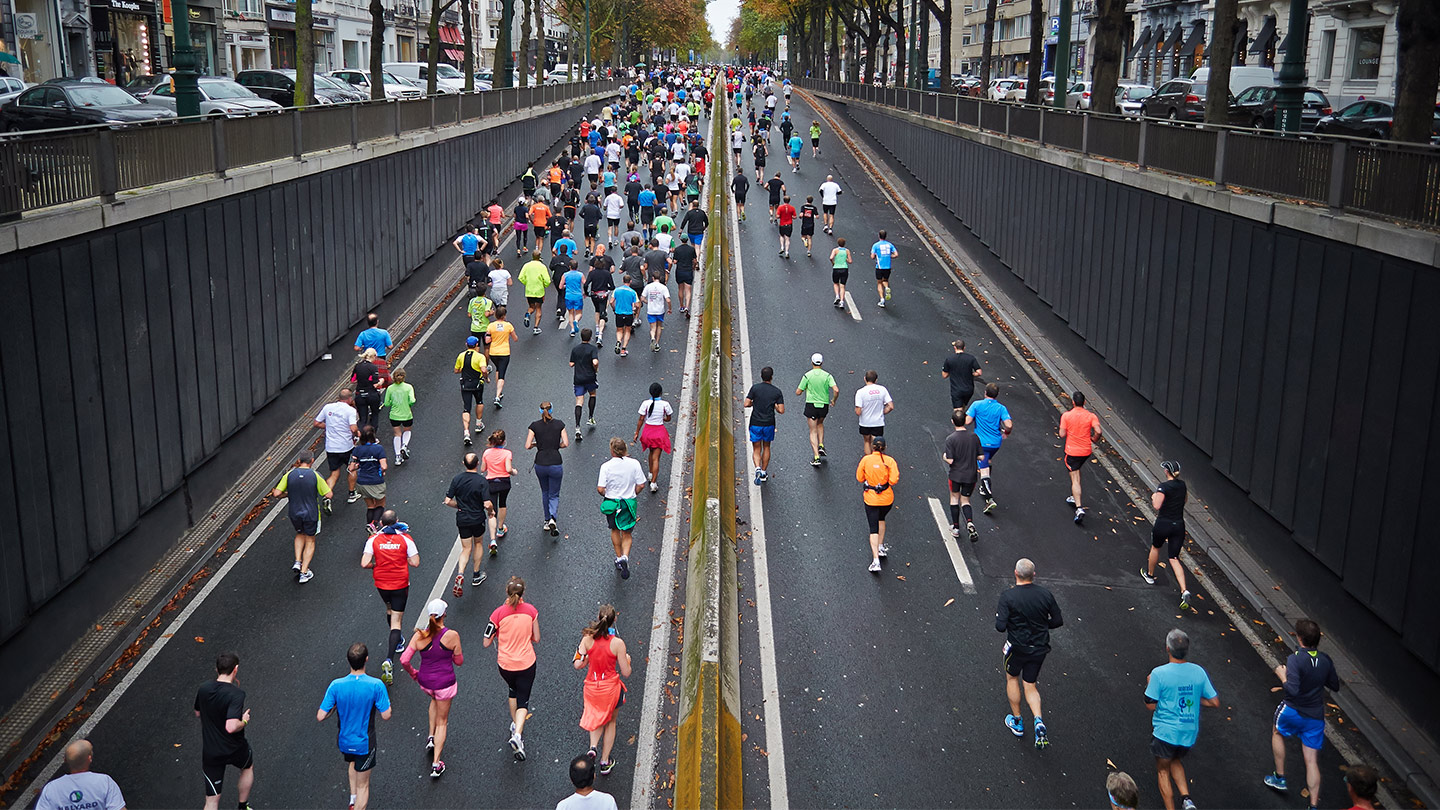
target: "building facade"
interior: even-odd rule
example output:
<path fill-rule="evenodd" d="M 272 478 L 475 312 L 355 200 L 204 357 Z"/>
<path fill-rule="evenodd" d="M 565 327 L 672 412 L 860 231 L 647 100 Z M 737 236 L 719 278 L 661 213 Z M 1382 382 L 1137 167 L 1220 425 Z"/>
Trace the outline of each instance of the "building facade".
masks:
<path fill-rule="evenodd" d="M 1046 0 L 999 0 L 997 10 L 992 52 L 991 77 L 1023 76 L 1028 72 L 1031 3 Z M 984 0 L 960 0 L 956 5 L 955 19 L 952 23 L 952 49 L 961 74 L 980 74 L 983 51 L 986 8 Z"/>
<path fill-rule="evenodd" d="M 1310 85 L 1324 92 L 1334 108 L 1339 108 L 1362 97 L 1393 100 L 1395 95 L 1398 42 L 1395 17 L 1397 4 L 1391 0 L 1321 0 L 1313 6 L 1308 38 L 1307 63 Z"/>

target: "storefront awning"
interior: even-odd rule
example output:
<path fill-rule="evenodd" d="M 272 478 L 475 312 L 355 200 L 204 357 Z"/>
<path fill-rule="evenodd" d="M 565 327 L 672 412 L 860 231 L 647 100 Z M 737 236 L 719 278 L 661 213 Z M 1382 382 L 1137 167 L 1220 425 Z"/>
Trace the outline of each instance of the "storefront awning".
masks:
<path fill-rule="evenodd" d="M 1158 49 L 1161 54 L 1167 53 L 1178 47 L 1181 42 L 1184 35 L 1184 29 L 1183 24 L 1177 23 L 1169 39 Z"/>
<path fill-rule="evenodd" d="M 442 25 L 439 29 L 440 38 L 443 43 L 454 44 L 463 44 L 463 36 L 459 28 L 453 25 Z"/>
<path fill-rule="evenodd" d="M 1260 30 L 1250 48 L 1250 54 L 1263 54 L 1267 52 L 1276 35 L 1276 17 L 1267 15 Z"/>
<path fill-rule="evenodd" d="M 463 62 L 464 56 L 464 51 L 460 49 L 447 48 L 443 52 L 447 59 L 453 60 L 458 63 Z"/>
<path fill-rule="evenodd" d="M 1142 30 L 1139 36 L 1127 53 L 1126 61 L 1132 60 L 1150 43 L 1152 36 L 1152 27 L 1147 24 Z"/>
<path fill-rule="evenodd" d="M 1205 20 L 1196 20 L 1192 25 L 1191 32 L 1181 48 L 1179 54 L 1182 58 L 1192 56 L 1204 41 L 1205 31 Z"/>

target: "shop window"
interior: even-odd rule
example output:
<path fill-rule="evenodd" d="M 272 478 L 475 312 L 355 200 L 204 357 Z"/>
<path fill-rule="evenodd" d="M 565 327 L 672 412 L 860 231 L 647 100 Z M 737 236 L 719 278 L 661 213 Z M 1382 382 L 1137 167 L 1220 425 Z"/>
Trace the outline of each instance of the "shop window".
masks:
<path fill-rule="evenodd" d="M 1348 78 L 1352 80 L 1378 80 L 1383 44 L 1384 28 L 1380 26 L 1352 29 L 1351 36 Z"/>

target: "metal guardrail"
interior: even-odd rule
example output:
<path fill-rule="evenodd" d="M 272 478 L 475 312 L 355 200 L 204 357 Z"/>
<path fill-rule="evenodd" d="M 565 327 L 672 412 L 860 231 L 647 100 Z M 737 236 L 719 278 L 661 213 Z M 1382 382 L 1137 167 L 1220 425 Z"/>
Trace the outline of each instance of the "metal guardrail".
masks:
<path fill-rule="evenodd" d="M 1440 148 L 1313 133 L 1294 138 L 1247 128 L 1182 123 L 1028 105 L 894 87 L 801 78 L 800 87 L 913 112 L 1003 136 L 1102 157 L 1234 187 L 1433 228 L 1440 228 Z"/>
<path fill-rule="evenodd" d="M 456 125 L 495 115 L 585 97 L 617 85 L 607 79 L 472 93 L 436 95 L 417 100 L 388 100 L 284 110 L 280 113 L 241 118 L 192 119 L 124 128 L 84 127 L 0 135 L 0 221 L 15 219 L 24 212 L 98 197 L 105 202 L 113 201 L 117 193 L 194 177 L 221 176 L 234 169 L 282 159 L 301 160 L 308 154 L 339 148 L 354 148 L 364 142 L 397 137 L 406 133 Z"/>

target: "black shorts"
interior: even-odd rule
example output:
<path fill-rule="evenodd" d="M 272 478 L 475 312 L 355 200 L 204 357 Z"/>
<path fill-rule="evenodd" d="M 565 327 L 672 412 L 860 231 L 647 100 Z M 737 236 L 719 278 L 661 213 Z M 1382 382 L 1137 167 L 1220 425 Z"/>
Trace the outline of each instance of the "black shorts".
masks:
<path fill-rule="evenodd" d="M 877 281 L 888 281 L 891 276 L 891 268 L 876 268 L 875 275 Z"/>
<path fill-rule="evenodd" d="M 840 268 L 832 268 L 832 284 L 848 284 L 849 273 L 848 269 Z"/>
<path fill-rule="evenodd" d="M 675 276 L 677 284 L 693 285 L 694 277 L 694 273 L 693 269 L 676 269 Z"/>
<path fill-rule="evenodd" d="M 337 452 L 327 451 L 326 452 L 328 469 L 331 473 L 347 468 L 350 460 L 351 451 Z"/>
<path fill-rule="evenodd" d="M 253 752 L 247 742 L 246 749 L 228 756 L 216 758 L 202 757 L 202 771 L 206 781 L 205 792 L 206 797 L 221 795 L 226 766 L 232 766 L 242 771 L 253 768 Z"/>
<path fill-rule="evenodd" d="M 952 409 L 966 411 L 973 397 L 973 386 L 971 391 L 965 394 L 958 395 L 952 391 L 951 398 Z"/>
<path fill-rule="evenodd" d="M 398 613 L 403 613 L 405 609 L 408 597 L 408 586 L 400 589 L 390 590 L 376 588 L 382 600 L 386 605 L 388 609 Z"/>
<path fill-rule="evenodd" d="M 583 229 L 584 236 L 587 238 L 595 238 L 598 234 L 598 222 L 594 224 L 586 222 Z"/>
<path fill-rule="evenodd" d="M 785 237 L 791 236 L 793 232 L 793 224 L 785 225 L 778 225 L 778 231 L 780 236 Z"/>
<path fill-rule="evenodd" d="M 299 518 L 292 516 L 291 519 L 292 525 L 297 533 L 313 537 L 318 534 L 321 525 L 319 518 Z"/>
<path fill-rule="evenodd" d="M 615 324 L 617 329 L 624 328 L 632 328 L 634 324 L 634 314 L 632 313 L 628 314 L 616 313 Z"/>
<path fill-rule="evenodd" d="M 342 756 L 345 762 L 350 763 L 354 763 L 354 768 L 357 773 L 361 773 L 369 771 L 376 765 L 376 747 L 372 744 L 370 751 L 366 754 L 351 754 L 342 752 Z"/>
<path fill-rule="evenodd" d="M 747 193 L 736 192 L 734 195 L 737 203 L 743 206 L 747 197 Z"/>
<path fill-rule="evenodd" d="M 558 199 L 560 197 L 562 190 L 562 184 L 551 182 L 549 186 L 551 192 L 552 198 Z"/>
<path fill-rule="evenodd" d="M 649 207 L 640 207 L 640 220 L 642 224 L 647 225 L 653 224 L 655 217 L 655 210 L 653 206 Z"/>
<path fill-rule="evenodd" d="M 884 426 L 863 426 L 863 425 L 858 428 L 860 435 L 864 436 L 879 437 L 883 437 L 884 430 Z"/>
<path fill-rule="evenodd" d="M 827 417 L 830 407 L 829 405 L 816 405 L 808 402 L 804 404 L 803 415 L 807 418 L 822 421 Z"/>
<path fill-rule="evenodd" d="M 1166 518 L 1157 518 L 1152 529 L 1152 547 L 1158 549 L 1168 545 L 1168 558 L 1173 559 L 1178 558 L 1183 547 L 1185 536 L 1185 526 L 1183 521 L 1178 521 Z"/>
<path fill-rule="evenodd" d="M 409 427 L 413 426 L 414 419 L 409 419 L 399 420 L 392 417 L 388 420 L 393 427 Z"/>
<path fill-rule="evenodd" d="M 474 407 L 479 406 L 483 408 L 484 400 L 484 389 L 483 385 L 476 389 L 461 389 L 462 402 L 463 408 L 462 412 L 469 413 Z"/>
<path fill-rule="evenodd" d="M 835 204 L 830 204 L 828 205 L 822 205 L 822 213 L 829 215 L 834 215 L 837 207 Z"/>
<path fill-rule="evenodd" d="M 536 675 L 536 663 L 526 669 L 517 671 L 500 668 L 500 673 L 509 688 L 508 697 L 515 700 L 518 708 L 528 709 L 528 704 Z"/>
<path fill-rule="evenodd" d="M 504 355 L 492 355 L 490 359 L 490 364 L 494 371 L 495 378 L 500 381 L 505 379 L 511 355 L 506 354 Z"/>
<path fill-rule="evenodd" d="M 819 138 L 812 138 L 811 141 L 812 147 L 818 147 L 819 143 Z"/>
<path fill-rule="evenodd" d="M 865 511 L 870 533 L 875 534 L 879 533 L 880 524 L 885 520 L 889 512 L 892 508 L 893 504 L 882 505 L 878 506 L 866 504 Z"/>
<path fill-rule="evenodd" d="M 531 225 L 531 232 L 533 233 L 534 243 L 537 247 L 540 246 L 543 241 L 546 238 L 547 226 Z"/>
<path fill-rule="evenodd" d="M 457 520 L 457 534 L 462 538 L 481 538 L 485 536 L 488 530 L 487 525 L 483 523 L 479 524 L 471 524 L 459 523 Z"/>
<path fill-rule="evenodd" d="M 1019 677 L 1025 682 L 1033 684 L 1038 682 L 1038 676 L 1045 659 L 1045 654 L 1025 654 L 1013 650 L 1005 656 L 1004 661 L 1006 673 L 1013 677 Z"/>
<path fill-rule="evenodd" d="M 1089 455 L 1079 456 L 1072 456 L 1066 453 L 1064 456 L 1064 462 L 1067 470 L 1074 472 L 1081 470 L 1090 457 Z"/>
<path fill-rule="evenodd" d="M 801 220 L 801 236 L 813 236 L 815 231 L 814 220 L 813 218 L 805 218 Z"/>
<path fill-rule="evenodd" d="M 1159 739 L 1153 735 L 1150 746 L 1152 755 L 1158 759 L 1171 760 L 1176 760 L 1183 759 L 1190 749 L 1189 747 L 1176 745 Z"/>
<path fill-rule="evenodd" d="M 608 297 L 602 296 L 589 296 L 597 318 L 601 321 L 608 321 Z"/>
<path fill-rule="evenodd" d="M 766 164 L 766 157 L 758 157 L 754 160 L 757 171 L 764 168 Z"/>
<path fill-rule="evenodd" d="M 612 235 L 618 230 L 620 223 L 620 219 L 616 218 L 607 218 L 607 233 L 612 234 Z"/>
<path fill-rule="evenodd" d="M 949 483 L 949 491 L 952 493 L 957 493 L 965 497 L 969 497 L 973 492 L 977 482 L 956 482 L 952 480 Z"/>

